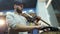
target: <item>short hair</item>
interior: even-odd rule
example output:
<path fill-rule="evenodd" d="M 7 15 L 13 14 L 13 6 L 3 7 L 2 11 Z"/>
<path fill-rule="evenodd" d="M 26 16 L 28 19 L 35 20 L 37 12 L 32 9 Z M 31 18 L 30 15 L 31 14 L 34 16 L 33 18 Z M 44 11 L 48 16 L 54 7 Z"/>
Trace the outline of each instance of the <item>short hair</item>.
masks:
<path fill-rule="evenodd" d="M 14 4 L 18 5 L 25 4 L 23 2 L 15 1 Z"/>

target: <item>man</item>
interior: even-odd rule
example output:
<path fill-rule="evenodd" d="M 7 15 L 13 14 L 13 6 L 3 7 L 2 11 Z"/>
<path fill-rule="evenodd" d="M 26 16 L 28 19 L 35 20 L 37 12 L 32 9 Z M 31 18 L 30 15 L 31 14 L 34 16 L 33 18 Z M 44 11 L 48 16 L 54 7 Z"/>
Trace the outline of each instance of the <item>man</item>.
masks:
<path fill-rule="evenodd" d="M 17 1 L 15 2 L 14 3 L 14 13 L 10 13 L 6 15 L 6 20 L 8 24 L 8 26 L 18 32 L 20 33 L 18 34 L 28 34 L 27 31 L 31 31 L 32 29 L 37 28 L 37 29 L 41 27 L 39 26 L 29 26 L 26 24 L 27 20 L 26 16 L 23 15 L 22 11 L 23 7 L 23 3 Z M 22 31 L 23 31 L 23 32 L 22 33 Z"/>

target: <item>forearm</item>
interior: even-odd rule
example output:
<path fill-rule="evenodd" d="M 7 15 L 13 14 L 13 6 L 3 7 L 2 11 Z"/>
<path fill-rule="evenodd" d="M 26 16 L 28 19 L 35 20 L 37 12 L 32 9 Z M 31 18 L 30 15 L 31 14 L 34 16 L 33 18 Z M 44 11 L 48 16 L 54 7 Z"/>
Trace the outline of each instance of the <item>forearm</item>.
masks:
<path fill-rule="evenodd" d="M 14 30 L 19 31 L 30 31 L 36 27 L 37 26 L 28 26 L 20 24 L 17 24 L 16 27 L 16 29 Z"/>

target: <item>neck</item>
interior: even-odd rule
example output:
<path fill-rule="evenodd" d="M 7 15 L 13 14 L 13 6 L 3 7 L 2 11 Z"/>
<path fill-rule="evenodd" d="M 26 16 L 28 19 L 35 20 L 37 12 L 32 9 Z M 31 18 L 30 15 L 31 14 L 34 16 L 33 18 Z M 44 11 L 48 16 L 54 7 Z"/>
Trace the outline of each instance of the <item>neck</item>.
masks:
<path fill-rule="evenodd" d="M 15 12 L 15 14 L 22 15 L 22 13 L 19 13 Z"/>

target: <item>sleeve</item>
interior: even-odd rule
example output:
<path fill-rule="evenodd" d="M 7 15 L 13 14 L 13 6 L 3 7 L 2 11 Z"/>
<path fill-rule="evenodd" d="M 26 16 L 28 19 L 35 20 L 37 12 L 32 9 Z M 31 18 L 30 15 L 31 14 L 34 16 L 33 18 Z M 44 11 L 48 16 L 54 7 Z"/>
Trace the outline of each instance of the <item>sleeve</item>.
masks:
<path fill-rule="evenodd" d="M 7 22 L 9 27 L 14 28 L 15 28 L 16 24 L 16 22 L 13 15 L 8 15 L 6 16 L 6 20 Z"/>

